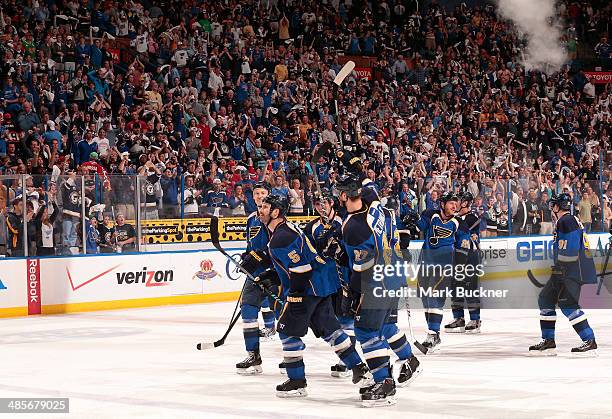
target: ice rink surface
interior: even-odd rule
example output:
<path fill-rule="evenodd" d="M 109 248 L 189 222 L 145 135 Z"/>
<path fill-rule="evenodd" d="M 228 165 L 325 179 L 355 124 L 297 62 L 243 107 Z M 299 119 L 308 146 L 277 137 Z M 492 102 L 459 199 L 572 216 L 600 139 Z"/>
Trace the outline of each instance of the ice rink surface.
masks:
<path fill-rule="evenodd" d="M 409 387 L 398 389 L 398 404 L 392 407 L 369 409 L 360 407 L 356 388 L 348 380 L 329 377 L 329 368 L 336 360 L 327 343 L 307 335 L 305 357 L 309 397 L 302 399 L 280 399 L 275 396 L 275 385 L 285 380 L 276 367 L 282 355 L 279 340 L 262 343 L 263 376 L 238 376 L 233 365 L 245 357 L 239 322 L 223 346 L 207 351 L 195 351 L 196 342 L 218 340 L 226 328 L 234 303 L 218 303 L 9 319 L 1 320 L 2 372 L 0 397 L 69 397 L 71 414 L 67 415 L 33 415 L 29 417 L 112 418 L 128 417 L 207 418 L 217 417 L 298 418 L 388 418 L 450 417 L 465 418 L 612 418 L 612 310 L 591 310 L 587 312 L 600 348 L 598 358 L 574 359 L 568 351 L 581 342 L 566 319 L 558 312 L 557 331 L 558 356 L 554 358 L 531 358 L 526 355 L 528 346 L 540 341 L 538 310 L 491 310 L 483 312 L 483 333 L 479 335 L 442 335 L 443 347 L 439 353 L 427 356 L 418 354 L 424 368 L 423 374 Z M 415 311 L 412 316 L 418 339 L 424 338 L 424 320 L 421 312 Z M 407 332 L 405 313 L 400 312 L 400 325 Z M 447 310 L 444 322 L 451 317 Z"/>

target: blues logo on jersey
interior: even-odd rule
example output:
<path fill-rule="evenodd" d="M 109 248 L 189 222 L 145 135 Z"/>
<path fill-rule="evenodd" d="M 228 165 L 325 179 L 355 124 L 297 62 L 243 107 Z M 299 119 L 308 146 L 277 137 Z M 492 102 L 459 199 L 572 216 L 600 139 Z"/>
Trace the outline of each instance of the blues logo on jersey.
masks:
<path fill-rule="evenodd" d="M 424 235 L 424 242 L 420 257 L 420 260 L 428 263 L 435 262 L 439 264 L 447 264 L 452 263 L 453 255 L 453 251 L 456 241 L 456 234 L 459 228 L 459 221 L 454 217 L 443 221 L 440 210 L 431 209 L 423 212 L 417 223 L 417 227 Z"/>

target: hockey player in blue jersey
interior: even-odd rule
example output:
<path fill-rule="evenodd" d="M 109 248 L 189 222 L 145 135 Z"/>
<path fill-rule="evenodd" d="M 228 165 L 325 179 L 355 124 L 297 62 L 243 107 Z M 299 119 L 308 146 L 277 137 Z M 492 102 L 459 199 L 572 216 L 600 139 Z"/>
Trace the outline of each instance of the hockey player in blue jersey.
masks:
<path fill-rule="evenodd" d="M 452 276 L 446 275 L 444 271 L 453 265 L 456 236 L 459 226 L 459 222 L 455 217 L 459 201 L 458 196 L 451 192 L 447 192 L 440 197 L 440 210 L 425 210 L 417 223 L 418 230 L 423 233 L 424 242 L 419 259 L 419 268 L 418 287 L 425 310 L 425 317 L 428 328 L 428 333 L 423 345 L 429 349 L 428 353 L 437 351 L 441 342 L 440 337 L 440 327 L 443 316 L 443 309 L 446 298 L 446 291 L 450 289 L 450 281 Z"/>
<path fill-rule="evenodd" d="M 406 205 L 393 198 L 388 198 L 385 205 L 385 209 L 392 212 L 398 236 L 400 252 L 404 260 L 408 263 L 412 261 L 412 257 L 409 246 L 414 234 L 418 234 L 416 230 L 416 224 L 419 218 L 419 214 Z"/>
<path fill-rule="evenodd" d="M 274 312 L 270 308 L 269 300 L 260 287 L 250 281 L 246 281 L 243 289 L 241 301 L 241 314 L 243 326 L 243 333 L 245 345 L 248 355 L 246 359 L 236 365 L 238 373 L 244 375 L 257 374 L 262 373 L 260 350 L 260 337 L 268 339 L 275 334 L 274 324 L 275 320 Z M 241 266 L 256 278 L 272 265 L 267 252 L 267 247 L 269 235 L 265 226 L 259 219 L 255 211 L 247 219 L 247 227 L 246 231 L 247 247 L 242 257 Z M 254 184 L 253 191 L 253 197 L 256 204 L 260 206 L 265 198 L 270 192 L 270 186 L 264 182 Z M 264 321 L 264 329 L 259 329 L 258 315 L 261 310 Z"/>
<path fill-rule="evenodd" d="M 454 292 L 451 298 L 452 304 L 452 312 L 454 320 L 444 327 L 445 332 L 452 333 L 480 333 L 481 322 L 480 317 L 480 297 L 457 297 L 457 289 L 462 288 L 466 290 L 475 290 L 479 288 L 478 266 L 481 262 L 480 257 L 480 218 L 472 211 L 473 195 L 469 192 L 465 192 L 459 195 L 460 207 L 456 217 L 459 222 L 459 227 L 456 235 L 455 248 L 455 275 L 452 280 L 451 288 Z M 467 305 L 470 319 L 466 326 L 464 314 L 464 305 Z"/>
<path fill-rule="evenodd" d="M 332 347 L 339 358 L 353 373 L 353 383 L 358 384 L 367 381 L 369 373 L 367 366 L 363 363 L 349 337 L 342 329 L 334 313 L 331 296 L 337 291 L 337 278 L 329 278 L 325 260 L 318 254 L 310 241 L 298 227 L 286 220 L 286 215 L 289 207 L 287 199 L 281 196 L 269 195 L 259 209 L 259 216 L 270 232 L 270 240 L 268 246 L 270 256 L 281 283 L 280 297 L 285 302 L 278 320 L 278 332 L 282 343 L 285 368 L 289 379 L 276 387 L 278 397 L 303 397 L 307 395 L 303 354 L 305 346 L 301 338 L 305 336 L 309 327 L 317 337 L 321 337 Z"/>
<path fill-rule="evenodd" d="M 331 296 L 335 313 L 344 331 L 349 337 L 352 343 L 355 344 L 354 321 L 353 315 L 350 310 L 351 302 L 345 300 L 351 297 L 348 289 L 349 277 L 348 259 L 339 240 L 341 233 L 342 219 L 336 212 L 339 204 L 327 189 L 322 189 L 322 196 L 317 194 L 313 200 L 314 208 L 320 216 L 312 220 L 305 226 L 304 232 L 314 245 L 317 251 L 324 259 L 326 263 L 324 268 L 327 272 L 326 274 L 330 279 L 336 281 L 336 293 Z M 339 363 L 331 367 L 331 376 L 336 377 L 348 377 L 351 373 L 343 363 Z"/>
<path fill-rule="evenodd" d="M 589 325 L 586 316 L 579 305 L 581 284 L 596 283 L 597 276 L 593 259 L 588 246 L 588 240 L 584 228 L 576 216 L 570 214 L 572 199 L 570 195 L 565 192 L 558 196 L 551 199 L 550 207 L 557 220 L 553 240 L 554 262 L 550 279 L 539 294 L 538 303 L 540 310 L 540 324 L 543 340 L 538 344 L 529 347 L 529 354 L 535 356 L 547 356 L 556 355 L 555 333 L 556 315 L 557 304 L 562 312 L 566 316 L 577 333 L 583 341 L 582 345 L 571 349 L 572 354 L 580 356 L 595 356 L 597 347 L 593 330 Z"/>
<path fill-rule="evenodd" d="M 355 313 L 355 332 L 375 382 L 363 391 L 361 396 L 363 405 L 368 407 L 391 405 L 395 403 L 396 384 L 392 376 L 389 353 L 389 349 L 393 350 L 400 360 L 401 366 L 397 382 L 398 387 L 406 385 L 420 373 L 420 363 L 412 353 L 411 347 L 405 336 L 397 326 L 397 297 L 381 298 L 376 290 L 398 290 L 406 279 L 394 275 L 386 276 L 381 280 L 374 275 L 377 267 L 394 264 L 399 256 L 399 238 L 393 231 L 394 220 L 391 213 L 386 215 L 375 194 L 363 187 L 358 176 L 350 174 L 340 177 L 336 186 L 340 193 L 339 199 L 346 204 L 347 215 L 342 228 L 342 236 L 351 269 L 350 289 L 353 294 L 353 309 Z"/>

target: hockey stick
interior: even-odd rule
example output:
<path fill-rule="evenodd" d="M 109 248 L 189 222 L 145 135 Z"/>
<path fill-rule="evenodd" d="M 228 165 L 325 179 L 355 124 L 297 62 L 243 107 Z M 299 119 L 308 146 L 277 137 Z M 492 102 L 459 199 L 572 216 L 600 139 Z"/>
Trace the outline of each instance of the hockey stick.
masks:
<path fill-rule="evenodd" d="M 411 313 L 410 308 L 408 302 L 408 298 L 404 297 L 405 306 L 407 317 L 409 329 L 410 336 L 410 340 L 412 341 L 414 346 L 423 354 L 427 354 L 428 348 L 416 340 L 414 335 L 413 328 L 411 320 Z M 412 257 L 410 253 L 407 259 L 407 262 L 412 262 Z"/>
<path fill-rule="evenodd" d="M 532 270 L 527 270 L 527 275 L 530 281 L 535 287 L 539 288 L 543 288 L 545 285 L 537 280 L 535 276 L 531 271 Z"/>
<path fill-rule="evenodd" d="M 352 72 L 355 67 L 355 62 L 351 61 L 347 61 L 340 71 L 338 73 L 334 79 L 333 82 L 338 86 L 340 86 L 347 76 Z"/>
<path fill-rule="evenodd" d="M 118 253 L 117 251 L 120 247 L 118 244 L 117 230 L 116 227 L 116 217 L 115 213 L 114 206 L 111 205 L 111 208 L 113 220 L 113 225 L 115 241 L 113 250 Z"/>
<path fill-rule="evenodd" d="M 247 275 L 247 280 L 251 280 L 265 292 L 273 298 L 275 297 L 268 292 L 259 284 L 243 269 L 239 263 L 235 261 L 231 255 L 230 255 L 221 247 L 219 239 L 219 227 L 218 229 L 219 219 L 215 216 L 211 216 L 210 225 L 210 229 L 211 241 L 216 249 L 224 255 L 236 265 L 241 271 Z M 214 348 L 223 345 L 227 337 L 237 322 L 240 317 L 240 312 L 236 313 L 239 304 L 244 290 L 244 284 L 233 311 L 232 319 L 225 333 L 222 338 L 214 342 L 201 342 L 196 345 L 197 350 L 205 350 Z"/>
<path fill-rule="evenodd" d="M 323 157 L 329 154 L 332 149 L 333 145 L 331 142 L 326 141 L 318 147 L 313 156 L 311 162 L 316 189 L 320 199 L 323 199 L 321 187 L 319 181 L 318 175 L 316 167 L 318 161 Z M 322 217 L 326 225 L 329 224 L 329 220 L 327 211 L 323 211 Z"/>
<path fill-rule="evenodd" d="M 407 298 L 405 298 L 405 305 L 408 323 L 409 327 L 410 339 L 413 343 L 413 344 L 419 351 L 425 355 L 428 351 L 428 348 L 426 347 L 415 339 L 412 325 L 411 320 L 411 312 L 409 307 Z"/>
<path fill-rule="evenodd" d="M 201 342 L 196 345 L 197 350 L 205 350 L 214 348 L 223 345 L 227 337 L 237 322 L 240 316 L 240 312 L 236 312 L 242 297 L 242 296 L 246 282 L 244 283 L 239 296 L 234 307 L 230 322 L 226 331 L 222 338 L 214 342 Z M 215 232 L 211 231 L 211 241 L 217 242 L 219 241 L 218 232 L 218 227 L 213 231 Z"/>
<path fill-rule="evenodd" d="M 237 309 L 241 300 L 244 289 L 244 283 L 243 286 L 233 311 L 232 318 L 225 333 L 222 338 L 214 342 L 201 342 L 196 345 L 197 350 L 202 350 L 211 349 L 220 346 L 224 344 L 225 340 L 242 314 L 239 310 L 237 313 Z"/>
<path fill-rule="evenodd" d="M 214 342 L 203 342 L 196 345 L 197 350 L 205 350 L 215 348 L 223 345 L 227 337 L 240 317 L 241 313 L 237 312 L 234 317 L 230 323 L 228 328 L 222 338 Z"/>
<path fill-rule="evenodd" d="M 527 271 L 527 275 L 529 279 L 534 286 L 538 288 L 543 288 L 545 285 L 539 282 L 531 271 L 530 269 L 528 270 Z"/>
<path fill-rule="evenodd" d="M 330 142 L 325 142 L 321 144 L 313 155 L 311 163 L 313 167 L 313 174 L 315 179 L 315 183 L 319 199 L 323 200 L 322 192 L 318 177 L 316 166 L 317 162 L 323 157 L 327 155 L 332 150 L 333 144 Z M 326 203 L 322 216 L 325 225 L 329 225 L 329 216 L 327 210 L 327 205 Z M 342 281 L 343 276 L 337 263 L 335 263 L 338 278 Z"/>
<path fill-rule="evenodd" d="M 317 148 L 313 155 L 311 162 L 315 184 L 318 194 L 322 199 L 322 194 L 320 185 L 318 175 L 316 168 L 317 162 L 323 157 L 329 154 L 332 149 L 333 145 L 330 141 L 325 141 Z M 326 219 L 327 215 L 323 218 Z"/>
<path fill-rule="evenodd" d="M 264 293 L 270 297 L 275 301 L 281 305 L 284 305 L 284 302 L 276 295 L 267 289 L 262 285 L 246 270 L 242 266 L 239 262 L 238 262 L 221 247 L 219 240 L 219 232 L 218 227 L 219 221 L 217 216 L 212 215 L 210 218 L 210 227 L 211 241 L 214 247 L 227 258 L 237 268 L 246 276 L 247 280 L 251 281 L 261 289 Z"/>
<path fill-rule="evenodd" d="M 334 98 L 334 104 L 336 116 L 336 121 L 338 129 L 338 140 L 341 148 L 343 147 L 342 132 L 340 125 L 340 118 L 337 98 L 338 94 L 338 90 L 348 75 L 352 72 L 355 67 L 355 63 L 352 61 L 347 61 L 340 71 L 338 73 L 332 82 L 336 85 L 333 90 Z"/>

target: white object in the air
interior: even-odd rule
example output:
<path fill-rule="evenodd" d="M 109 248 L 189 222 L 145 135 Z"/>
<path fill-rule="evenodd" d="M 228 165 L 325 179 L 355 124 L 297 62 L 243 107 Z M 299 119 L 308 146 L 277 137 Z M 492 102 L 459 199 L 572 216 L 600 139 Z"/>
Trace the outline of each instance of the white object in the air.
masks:
<path fill-rule="evenodd" d="M 334 80 L 334 83 L 339 86 L 340 86 L 346 77 L 352 72 L 355 67 L 355 63 L 352 61 L 348 61 L 339 72 L 336 76 Z"/>

